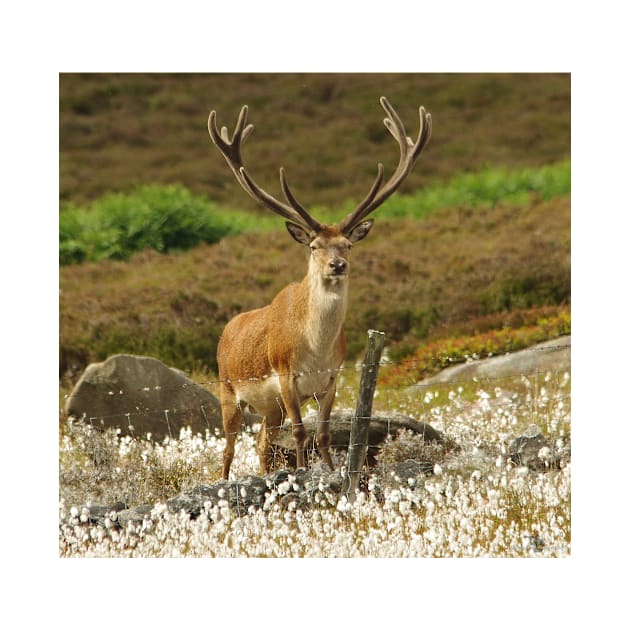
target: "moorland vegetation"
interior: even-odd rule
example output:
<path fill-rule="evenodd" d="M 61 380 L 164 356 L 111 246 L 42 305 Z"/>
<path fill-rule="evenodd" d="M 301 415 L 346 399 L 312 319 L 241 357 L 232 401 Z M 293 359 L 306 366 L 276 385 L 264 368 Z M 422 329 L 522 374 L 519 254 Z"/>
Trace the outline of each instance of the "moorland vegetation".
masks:
<path fill-rule="evenodd" d="M 280 505 L 282 497 L 270 492 L 268 509 L 240 516 L 221 504 L 194 520 L 167 512 L 164 502 L 181 490 L 219 478 L 223 437 L 183 433 L 162 443 L 96 431 L 88 424 L 59 421 L 59 556 L 518 556 L 567 556 L 571 547 L 570 461 L 563 469 L 536 473 L 507 461 L 509 442 L 535 424 L 556 447 L 570 450 L 570 373 L 562 371 L 431 388 L 416 382 L 454 362 L 511 351 L 570 332 L 570 75 L 451 74 L 405 75 L 272 74 L 264 75 L 63 74 L 60 78 L 60 400 L 88 363 L 122 352 L 150 355 L 187 372 L 216 393 L 215 351 L 223 325 L 236 313 L 266 304 L 286 283 L 302 279 L 307 253 L 290 240 L 279 217 L 259 208 L 242 192 L 206 135 L 208 110 L 217 109 L 220 125 L 233 126 L 241 104 L 247 103 L 256 130 L 244 153 L 259 184 L 276 193 L 278 168 L 284 165 L 295 194 L 319 219 L 336 222 L 368 191 L 380 160 L 388 173 L 396 161 L 395 147 L 381 123 L 378 97 L 386 94 L 414 135 L 419 104 L 433 114 L 433 140 L 400 191 L 375 213 L 376 224 L 368 239 L 353 250 L 347 331 L 349 360 L 340 376 L 337 406 L 353 409 L 359 378 L 353 362 L 362 354 L 367 328 L 387 333 L 386 356 L 392 363 L 381 370 L 374 409 L 425 418 L 457 444 L 458 454 L 439 463 L 431 477 L 406 480 L 386 491 L 380 502 L 373 493 L 361 493 L 353 506 L 343 500 L 304 511 Z M 154 503 L 152 516 L 135 529 L 89 523 L 86 502 Z M 252 435 L 246 432 L 237 443 L 235 475 L 248 475 L 257 467 Z M 417 453 L 418 442 L 403 436 L 383 449 L 382 458 L 401 461 Z"/>
<path fill-rule="evenodd" d="M 378 224 L 368 240 L 353 252 L 350 306 L 346 325 L 350 359 L 360 354 L 368 327 L 387 332 L 390 357 L 403 360 L 428 343 L 453 347 L 453 338 L 463 335 L 473 340 L 488 332 L 526 327 L 563 335 L 570 327 L 570 80 L 569 75 L 60 75 L 60 376 L 67 386 L 88 363 L 118 352 L 146 353 L 187 371 L 214 371 L 217 339 L 224 324 L 237 312 L 266 304 L 285 283 L 302 279 L 307 255 L 287 238 L 281 219 L 257 207 L 238 187 L 204 130 L 209 109 L 216 108 L 220 124 L 232 125 L 241 103 L 248 103 L 256 131 L 246 145 L 246 157 L 261 185 L 275 191 L 278 166 L 284 165 L 298 197 L 324 220 L 337 220 L 366 193 L 380 160 L 391 169 L 396 160 L 394 145 L 381 123 L 377 97 L 386 93 L 414 134 L 417 123 L 416 105 L 423 104 L 433 113 L 434 133 L 428 149 L 400 191 L 374 214 Z M 515 336 L 494 334 L 501 352 L 501 340 Z M 556 318 L 562 326 L 548 326 L 549 318 Z M 542 335 L 530 334 L 533 343 Z"/>

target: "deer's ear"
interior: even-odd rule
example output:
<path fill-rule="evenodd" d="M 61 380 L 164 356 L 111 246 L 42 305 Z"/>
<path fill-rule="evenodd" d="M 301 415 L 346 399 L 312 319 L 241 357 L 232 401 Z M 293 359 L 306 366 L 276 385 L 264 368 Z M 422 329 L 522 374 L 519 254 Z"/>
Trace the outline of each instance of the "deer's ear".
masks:
<path fill-rule="evenodd" d="M 312 240 L 312 236 L 308 233 L 301 227 L 295 224 L 290 222 L 286 222 L 285 224 L 289 233 L 297 242 L 302 244 L 309 245 Z"/>
<path fill-rule="evenodd" d="M 363 221 L 356 226 L 347 234 L 347 238 L 353 243 L 357 242 L 365 238 L 369 232 L 373 224 L 374 220 L 372 218 L 367 220 Z"/>

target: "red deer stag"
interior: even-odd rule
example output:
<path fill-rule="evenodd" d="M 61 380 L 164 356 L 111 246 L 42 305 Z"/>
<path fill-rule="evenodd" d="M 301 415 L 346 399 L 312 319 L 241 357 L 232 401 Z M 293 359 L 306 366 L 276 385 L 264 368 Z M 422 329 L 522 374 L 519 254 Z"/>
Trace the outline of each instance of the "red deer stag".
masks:
<path fill-rule="evenodd" d="M 272 464 L 272 443 L 285 417 L 290 418 L 295 442 L 298 468 L 305 466 L 305 449 L 306 433 L 301 417 L 301 407 L 308 399 L 315 399 L 319 407 L 317 443 L 321 458 L 331 469 L 329 417 L 335 396 L 337 373 L 344 359 L 346 345 L 343 327 L 348 301 L 348 255 L 353 244 L 365 238 L 372 227 L 373 219 L 364 220 L 397 189 L 409 173 L 431 136 L 431 116 L 419 107 L 420 129 L 415 142 L 407 136 L 402 121 L 384 96 L 379 100 L 387 115 L 383 122 L 400 146 L 399 163 L 389 180 L 383 186 L 383 165 L 379 164 L 376 178 L 368 194 L 355 210 L 335 225 L 326 225 L 318 221 L 298 202 L 289 188 L 283 168 L 280 169 L 280 184 L 287 203 L 278 200 L 257 185 L 243 164 L 241 146 L 255 128 L 247 122 L 248 107 L 243 105 L 231 140 L 226 127 L 218 131 L 215 110 L 210 113 L 208 127 L 211 138 L 222 154 L 238 182 L 251 197 L 288 220 L 285 225 L 293 239 L 311 249 L 307 274 L 300 283 L 292 283 L 280 291 L 269 305 L 235 316 L 224 328 L 217 350 L 221 405 L 226 444 L 223 462 L 223 478 L 228 479 L 243 411 L 247 406 L 264 417 L 257 439 L 257 448 L 262 474 L 269 472 Z"/>

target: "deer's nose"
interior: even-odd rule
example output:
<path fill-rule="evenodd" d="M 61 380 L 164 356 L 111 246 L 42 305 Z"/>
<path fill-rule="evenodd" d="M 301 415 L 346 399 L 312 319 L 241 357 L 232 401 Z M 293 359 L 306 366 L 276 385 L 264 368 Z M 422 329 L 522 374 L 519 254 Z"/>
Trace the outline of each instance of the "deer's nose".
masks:
<path fill-rule="evenodd" d="M 347 268 L 347 261 L 343 259 L 339 258 L 340 259 L 335 259 L 330 261 L 329 265 L 333 272 L 338 275 L 345 273 Z"/>

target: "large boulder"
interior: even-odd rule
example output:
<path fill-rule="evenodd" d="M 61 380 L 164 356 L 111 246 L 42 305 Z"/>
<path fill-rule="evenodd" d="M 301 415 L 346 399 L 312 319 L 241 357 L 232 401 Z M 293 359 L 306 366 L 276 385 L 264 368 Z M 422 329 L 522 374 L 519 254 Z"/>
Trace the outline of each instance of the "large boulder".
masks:
<path fill-rule="evenodd" d="M 399 415 L 391 416 L 372 416 L 369 420 L 367 452 L 367 464 L 373 467 L 376 463 L 376 458 L 383 443 L 390 434 L 394 438 L 397 433 L 404 429 L 423 436 L 425 442 L 443 443 L 444 436 L 427 423 L 417 421 L 407 416 Z M 338 450 L 347 451 L 350 440 L 350 436 L 353 413 L 349 411 L 332 412 L 330 419 L 331 447 Z M 290 422 L 285 422 L 274 441 L 274 446 L 279 450 L 287 465 L 295 466 L 295 445 Z M 316 438 L 317 416 L 307 416 L 303 421 L 307 434 L 307 448 L 317 449 Z"/>
<path fill-rule="evenodd" d="M 105 362 L 90 364 L 86 369 L 66 401 L 65 410 L 68 415 L 91 423 L 95 426 L 104 428 L 115 427 L 130 435 L 143 436 L 149 433 L 156 441 L 168 437 L 178 438 L 182 427 L 191 427 L 193 433 L 222 430 L 219 400 L 211 393 L 191 380 L 181 371 L 167 366 L 158 360 L 150 357 L 120 354 L 109 357 Z"/>
<path fill-rule="evenodd" d="M 444 369 L 434 376 L 425 379 L 419 384 L 430 385 L 452 381 L 467 381 L 476 378 L 496 378 L 519 375 L 548 370 L 571 370 L 571 336 L 568 335 L 540 343 L 529 348 L 486 359 L 476 360 L 452 366 Z"/>

